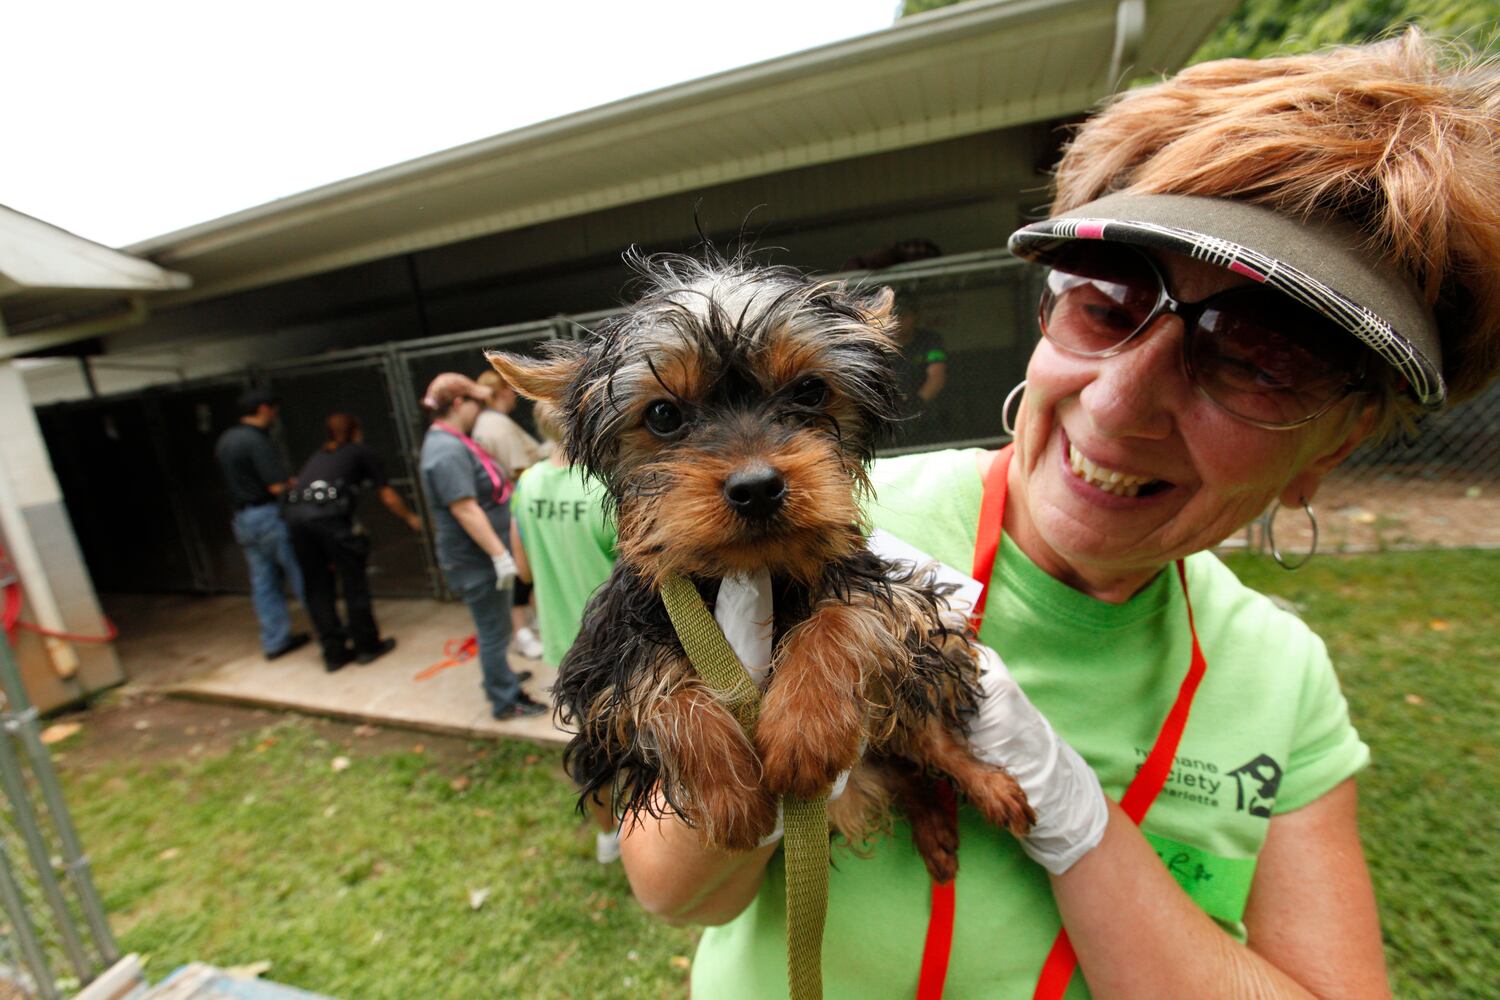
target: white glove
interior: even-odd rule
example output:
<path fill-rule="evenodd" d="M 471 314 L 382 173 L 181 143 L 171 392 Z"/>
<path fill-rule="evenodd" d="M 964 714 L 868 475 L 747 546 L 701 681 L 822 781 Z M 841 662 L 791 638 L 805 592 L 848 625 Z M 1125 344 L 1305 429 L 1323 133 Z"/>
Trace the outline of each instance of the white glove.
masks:
<path fill-rule="evenodd" d="M 502 550 L 501 554 L 492 556 L 492 562 L 497 579 L 495 587 L 496 591 L 504 591 L 512 588 L 517 574 L 517 567 L 510 553 L 506 550 Z"/>
<path fill-rule="evenodd" d="M 1107 802 L 1097 777 L 1080 755 L 1056 734 L 1042 714 L 1031 704 L 993 650 L 979 646 L 982 698 L 978 712 L 969 722 L 970 747 L 982 761 L 1003 767 L 1021 785 L 1038 820 L 1021 845 L 1026 854 L 1054 875 L 1061 875 L 1102 840 L 1108 817 Z"/>

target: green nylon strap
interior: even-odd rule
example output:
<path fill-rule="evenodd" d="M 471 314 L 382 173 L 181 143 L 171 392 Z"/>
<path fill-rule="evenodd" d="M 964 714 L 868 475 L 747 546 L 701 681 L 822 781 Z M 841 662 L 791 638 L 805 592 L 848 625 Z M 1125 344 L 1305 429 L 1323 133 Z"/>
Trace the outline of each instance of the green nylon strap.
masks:
<path fill-rule="evenodd" d="M 822 1000 L 821 949 L 828 895 L 829 844 L 826 795 L 812 800 L 783 798 L 784 854 L 786 878 L 789 993 L 793 1000 Z M 694 668 L 725 704 L 747 733 L 752 733 L 759 714 L 760 693 L 707 608 L 693 583 L 676 573 L 665 580 L 660 592 L 675 630 Z"/>
<path fill-rule="evenodd" d="M 828 901 L 829 845 L 826 794 L 810 801 L 788 796 L 783 799 L 784 863 L 786 879 L 789 991 L 793 1000 L 822 998 L 821 949 Z"/>
<path fill-rule="evenodd" d="M 661 595 L 677 635 L 695 669 L 726 705 L 747 734 L 753 734 L 759 710 L 760 694 L 691 582 L 681 575 L 673 574 L 662 583 Z"/>

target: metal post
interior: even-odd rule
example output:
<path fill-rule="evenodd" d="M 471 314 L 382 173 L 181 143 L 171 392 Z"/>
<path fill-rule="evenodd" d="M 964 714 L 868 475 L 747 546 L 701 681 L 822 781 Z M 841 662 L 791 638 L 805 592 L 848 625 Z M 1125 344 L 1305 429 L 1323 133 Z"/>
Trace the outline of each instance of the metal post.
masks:
<path fill-rule="evenodd" d="M 65 802 L 49 753 L 40 738 L 33 708 L 24 687 L 8 638 L 0 638 L 0 683 L 10 711 L 4 727 L 18 736 L 31 762 L 32 771 L 59 839 L 63 863 L 93 937 L 95 948 L 107 965 L 119 959 L 118 948 L 108 924 L 102 903 L 93 884 L 88 862 Z M 19 775 L 9 741 L 1 739 L 0 766 Z M 51 881 L 50 858 L 44 848 L 41 852 L 42 871 L 56 892 L 55 881 Z M 65 923 L 64 940 L 78 939 L 70 919 Z M 79 974 L 86 982 L 95 970 L 85 967 Z M 24 808 L 30 813 L 29 799 Z M 22 805 L 16 802 L 18 816 Z M 6 775 L 7 789 L 11 779 Z"/>
<path fill-rule="evenodd" d="M 28 913 L 11 865 L 8 853 L 0 841 L 0 900 L 9 919 L 13 930 L 19 941 L 21 951 L 43 1000 L 56 1000 L 59 996 L 54 982 L 53 975 Z"/>
<path fill-rule="evenodd" d="M 431 596 L 441 599 L 444 591 L 434 549 L 434 519 L 421 481 L 419 456 L 422 440 L 422 415 L 416 404 L 417 391 L 411 380 L 408 358 L 402 353 L 398 344 L 389 344 L 383 355 L 386 387 L 397 431 L 402 461 L 412 486 L 412 494 L 416 509 L 423 513 L 424 528 L 422 548 Z"/>
<path fill-rule="evenodd" d="M 88 979 L 92 971 L 91 963 L 85 953 L 52 865 L 51 856 L 29 796 L 14 747 L 8 737 L 0 736 L 0 783 L 9 799 L 16 827 L 21 834 L 43 895 L 52 912 L 65 952 L 80 979 Z M 0 714 L 8 731 L 25 724 L 28 719 L 11 712 Z M 8 657 L 9 645 L 7 640 L 4 645 Z"/>
<path fill-rule="evenodd" d="M 90 399 L 98 399 L 100 395 L 95 377 L 88 356 L 81 353 L 78 357 L 80 368 L 87 388 Z"/>

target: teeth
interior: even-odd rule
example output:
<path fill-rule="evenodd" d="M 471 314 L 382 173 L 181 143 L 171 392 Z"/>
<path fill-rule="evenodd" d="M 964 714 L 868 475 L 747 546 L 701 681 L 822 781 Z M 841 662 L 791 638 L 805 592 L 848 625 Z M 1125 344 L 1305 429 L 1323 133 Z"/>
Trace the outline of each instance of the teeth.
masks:
<path fill-rule="evenodd" d="M 1127 497 L 1137 497 L 1140 488 L 1154 481 L 1149 477 L 1136 476 L 1104 468 L 1093 463 L 1085 457 L 1070 442 L 1069 455 L 1071 467 L 1074 473 L 1095 487 L 1118 496 Z"/>

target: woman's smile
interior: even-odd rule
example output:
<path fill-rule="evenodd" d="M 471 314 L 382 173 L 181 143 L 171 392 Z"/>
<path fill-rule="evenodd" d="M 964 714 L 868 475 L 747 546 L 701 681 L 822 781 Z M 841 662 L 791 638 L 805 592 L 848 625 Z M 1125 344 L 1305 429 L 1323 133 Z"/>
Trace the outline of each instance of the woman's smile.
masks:
<path fill-rule="evenodd" d="M 1122 500 L 1136 502 L 1119 506 L 1127 509 L 1144 506 L 1146 502 L 1161 497 L 1173 489 L 1174 483 L 1151 475 L 1129 471 L 1091 459 L 1070 439 L 1065 430 L 1060 430 L 1059 451 L 1072 485 L 1083 498 L 1100 502 Z"/>

